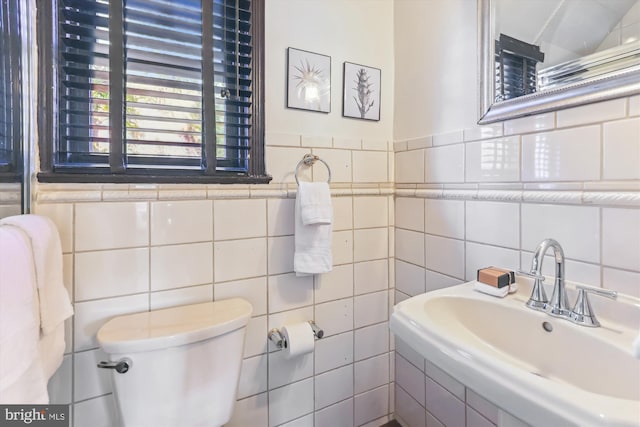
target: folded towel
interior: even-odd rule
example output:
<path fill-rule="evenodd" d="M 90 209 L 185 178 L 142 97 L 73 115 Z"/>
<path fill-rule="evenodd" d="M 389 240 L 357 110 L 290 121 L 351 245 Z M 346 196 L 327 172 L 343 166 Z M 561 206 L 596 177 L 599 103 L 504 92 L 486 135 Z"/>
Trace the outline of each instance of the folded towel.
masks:
<path fill-rule="evenodd" d="M 40 326 L 43 334 L 53 333 L 62 322 L 73 314 L 73 308 L 70 303 L 68 294 L 63 283 L 63 268 L 61 244 L 59 235 L 54 223 L 46 217 L 37 215 L 19 215 L 0 219 L 0 225 L 8 225 L 16 227 L 23 231 L 29 238 L 33 254 L 32 258 L 35 265 L 36 283 L 40 313 Z"/>
<path fill-rule="evenodd" d="M 44 374 L 41 355 L 39 351 L 40 323 L 35 271 L 28 237 L 18 227 L 0 226 L 0 399 L 0 404 L 48 404 L 47 379 Z"/>
<path fill-rule="evenodd" d="M 306 225 L 302 222 L 301 191 L 298 191 L 295 202 L 294 223 L 294 244 L 295 248 L 294 255 L 294 270 L 298 276 L 313 274 L 325 273 L 331 271 L 332 267 L 332 226 L 331 222 L 311 225 Z"/>
<path fill-rule="evenodd" d="M 474 281 L 473 284 L 474 290 L 483 293 L 501 298 L 506 296 L 508 294 L 513 293 L 517 291 L 518 287 L 517 282 L 507 286 L 500 288 L 485 284 L 480 282 Z"/>
<path fill-rule="evenodd" d="M 297 195 L 300 199 L 300 211 L 302 224 L 306 225 L 319 224 L 331 224 L 333 219 L 333 211 L 330 190 L 328 183 L 324 182 L 299 182 L 298 191 Z"/>

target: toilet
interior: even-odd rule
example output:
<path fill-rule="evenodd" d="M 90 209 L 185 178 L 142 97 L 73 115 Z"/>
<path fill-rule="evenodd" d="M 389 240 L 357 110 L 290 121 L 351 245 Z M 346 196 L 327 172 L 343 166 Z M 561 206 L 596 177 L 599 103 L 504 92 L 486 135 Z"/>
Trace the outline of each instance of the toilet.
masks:
<path fill-rule="evenodd" d="M 225 424 L 231 417 L 236 395 L 242 359 L 246 326 L 251 316 L 252 305 L 244 299 L 234 298 L 225 300 L 176 307 L 115 317 L 103 325 L 97 333 L 97 339 L 103 351 L 108 354 L 109 361 L 101 362 L 98 367 L 111 369 L 115 399 L 123 427 L 194 427 L 198 426 L 215 427 Z"/>

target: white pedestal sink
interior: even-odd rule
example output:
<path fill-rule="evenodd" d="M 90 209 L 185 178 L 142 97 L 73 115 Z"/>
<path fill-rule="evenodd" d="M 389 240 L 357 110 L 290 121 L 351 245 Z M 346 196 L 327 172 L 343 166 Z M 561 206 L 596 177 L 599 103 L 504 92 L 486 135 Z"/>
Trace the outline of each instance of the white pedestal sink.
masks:
<path fill-rule="evenodd" d="M 415 296 L 396 305 L 390 321 L 390 328 L 396 335 L 431 362 L 488 400 L 533 426 L 640 426 L 640 361 L 632 357 L 631 344 L 639 330 L 608 322 L 603 318 L 601 328 L 587 328 L 525 307 L 527 286 L 515 294 L 501 299 L 473 291 L 471 282 L 456 286 Z"/>

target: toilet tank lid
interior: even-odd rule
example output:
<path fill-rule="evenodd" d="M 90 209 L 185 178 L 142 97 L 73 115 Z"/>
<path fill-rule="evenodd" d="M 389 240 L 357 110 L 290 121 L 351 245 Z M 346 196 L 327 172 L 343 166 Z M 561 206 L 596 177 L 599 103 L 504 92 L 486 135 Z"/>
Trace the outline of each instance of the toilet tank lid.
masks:
<path fill-rule="evenodd" d="M 211 338 L 245 327 L 249 320 L 252 310 L 251 304 L 240 297 L 218 301 L 187 305 L 120 316 L 111 319 L 101 327 L 97 334 L 97 339 L 101 347 L 106 353 L 115 354 L 147 351 L 183 345 Z"/>

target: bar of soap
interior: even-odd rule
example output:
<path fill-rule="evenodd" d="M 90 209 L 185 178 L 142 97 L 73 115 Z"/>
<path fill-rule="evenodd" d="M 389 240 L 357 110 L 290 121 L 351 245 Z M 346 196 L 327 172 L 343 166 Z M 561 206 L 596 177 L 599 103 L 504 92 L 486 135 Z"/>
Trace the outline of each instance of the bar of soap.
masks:
<path fill-rule="evenodd" d="M 515 282 L 515 274 L 511 271 L 494 267 L 488 267 L 477 270 L 477 281 L 498 288 L 502 288 L 511 284 Z"/>

